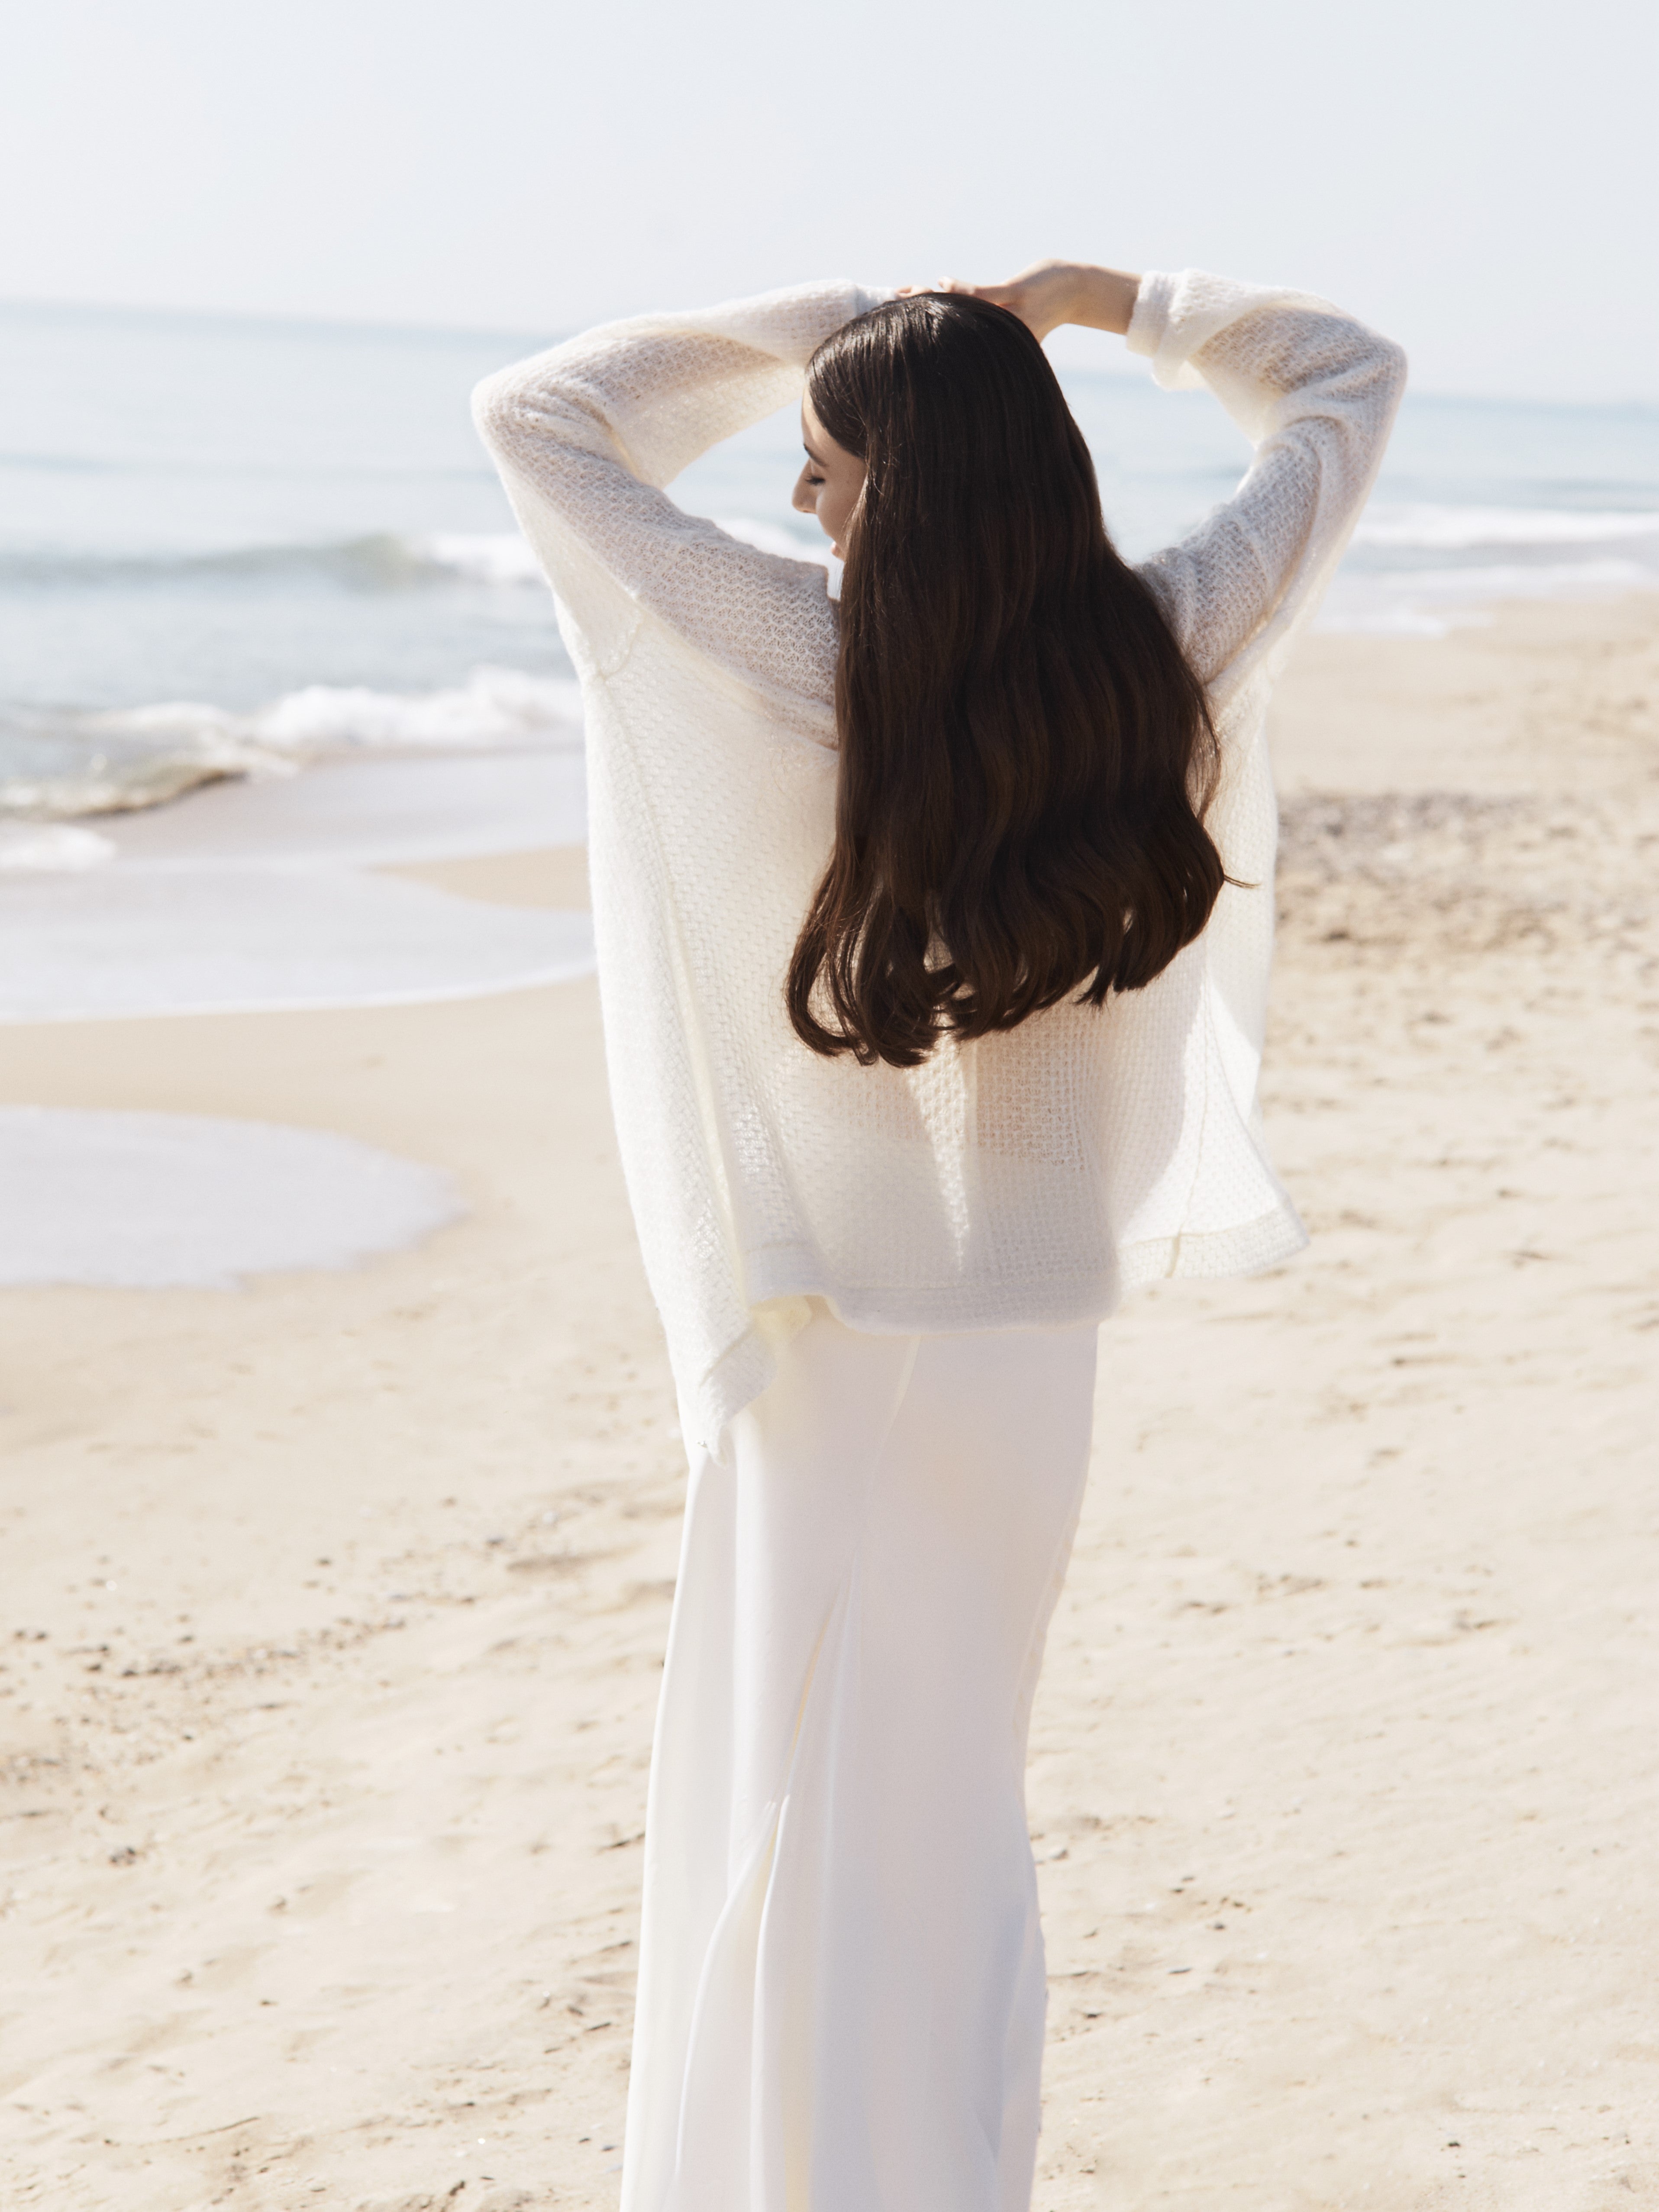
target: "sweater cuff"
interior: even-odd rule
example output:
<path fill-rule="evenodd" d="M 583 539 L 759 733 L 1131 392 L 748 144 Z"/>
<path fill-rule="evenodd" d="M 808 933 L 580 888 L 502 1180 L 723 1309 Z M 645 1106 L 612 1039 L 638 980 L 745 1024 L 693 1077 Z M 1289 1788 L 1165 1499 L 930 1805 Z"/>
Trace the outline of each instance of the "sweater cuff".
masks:
<path fill-rule="evenodd" d="M 1126 340 L 1129 351 L 1155 357 L 1165 333 L 1178 278 L 1166 272 L 1149 271 L 1141 275 Z"/>
<path fill-rule="evenodd" d="M 1182 343 L 1178 328 L 1172 328 L 1177 299 L 1184 280 L 1180 273 L 1150 271 L 1142 275 L 1126 340 L 1127 349 L 1152 360 L 1155 380 L 1164 388 L 1187 388 L 1201 383 L 1201 378 L 1185 363 L 1188 348 Z"/>

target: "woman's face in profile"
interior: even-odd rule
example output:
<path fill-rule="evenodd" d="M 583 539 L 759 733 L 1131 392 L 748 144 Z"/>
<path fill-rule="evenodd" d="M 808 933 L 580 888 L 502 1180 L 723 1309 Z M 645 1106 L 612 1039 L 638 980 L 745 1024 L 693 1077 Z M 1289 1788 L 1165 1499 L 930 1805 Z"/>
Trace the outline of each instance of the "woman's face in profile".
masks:
<path fill-rule="evenodd" d="M 802 434 L 807 458 L 793 491 L 793 504 L 797 512 L 813 514 L 831 542 L 832 553 L 844 559 L 844 535 L 862 491 L 866 475 L 865 463 L 836 444 L 820 424 L 808 397 L 802 404 Z"/>

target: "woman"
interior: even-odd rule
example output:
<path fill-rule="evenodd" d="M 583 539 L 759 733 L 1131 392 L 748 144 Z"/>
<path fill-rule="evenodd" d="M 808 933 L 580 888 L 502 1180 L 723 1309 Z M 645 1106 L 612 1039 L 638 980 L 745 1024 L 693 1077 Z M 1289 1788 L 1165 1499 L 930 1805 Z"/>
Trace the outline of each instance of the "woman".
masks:
<path fill-rule="evenodd" d="M 587 714 L 594 917 L 613 1101 L 632 1204 L 669 1345 L 693 1471 L 649 1793 L 641 1958 L 623 2183 L 626 2212 L 1015 2212 L 1030 2202 L 1038 2122 L 1045 1978 L 1022 1778 L 1030 1702 L 1079 1506 L 1088 1451 L 1097 1324 L 1131 1285 L 1158 1275 L 1242 1273 L 1283 1260 L 1304 1239 L 1262 1148 L 1255 1099 L 1270 947 L 1275 811 L 1261 724 L 1270 681 L 1333 569 L 1374 477 L 1404 380 L 1400 351 L 1317 299 L 1216 280 L 1042 264 L 1005 286 L 884 295 L 836 283 L 602 328 L 486 383 L 478 421 L 552 586 Z M 1238 493 L 1183 544 L 1131 571 L 1105 538 L 1091 466 L 1039 343 L 1066 320 L 1125 334 L 1164 384 L 1207 383 L 1258 448 Z M 847 563 L 839 610 L 820 568 L 761 553 L 677 509 L 661 489 L 702 451 L 803 390 L 802 510 L 815 512 Z"/>

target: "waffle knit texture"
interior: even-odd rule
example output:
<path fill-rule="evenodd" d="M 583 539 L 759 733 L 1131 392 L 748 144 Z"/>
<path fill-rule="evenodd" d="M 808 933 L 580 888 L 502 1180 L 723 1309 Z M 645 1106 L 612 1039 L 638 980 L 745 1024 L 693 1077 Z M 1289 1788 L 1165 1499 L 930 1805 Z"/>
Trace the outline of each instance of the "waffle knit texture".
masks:
<path fill-rule="evenodd" d="M 1127 339 L 1164 386 L 1207 385 L 1255 447 L 1240 488 L 1186 539 L 1140 567 L 1208 694 L 1223 748 L 1222 781 L 1206 823 L 1231 877 L 1205 931 L 1151 986 L 1094 1009 L 1063 1003 L 1002 1034 L 940 1047 L 916 1070 L 820 1058 L 797 1039 L 785 1010 L 784 980 L 800 924 L 834 842 L 837 618 L 823 567 L 761 552 L 678 508 L 662 489 L 713 444 L 797 398 L 815 346 L 888 295 L 837 282 L 604 326 L 489 378 L 475 394 L 475 416 L 550 586 L 586 705 L 593 914 L 610 1081 L 624 1172 L 691 1448 L 718 1453 L 730 1419 L 763 1389 L 815 1294 L 854 1329 L 910 1334 L 1060 1325 L 1108 1315 L 1129 1287 L 1162 1276 L 1246 1274 L 1285 1261 L 1306 1237 L 1264 1148 L 1257 1094 L 1272 946 L 1276 808 L 1262 726 L 1271 683 L 1328 580 L 1372 484 L 1405 380 L 1401 349 L 1321 300 L 1189 271 L 1144 277 Z"/>

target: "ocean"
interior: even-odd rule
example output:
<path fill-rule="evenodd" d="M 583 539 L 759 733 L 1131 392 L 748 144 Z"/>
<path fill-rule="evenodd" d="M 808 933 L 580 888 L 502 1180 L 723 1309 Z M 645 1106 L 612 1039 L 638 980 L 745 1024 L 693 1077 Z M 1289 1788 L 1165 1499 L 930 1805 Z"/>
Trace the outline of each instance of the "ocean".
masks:
<path fill-rule="evenodd" d="M 547 601 L 469 418 L 468 392 L 481 375 L 548 341 L 530 334 L 433 333 L 131 312 L 0 307 L 0 816 L 63 820 L 150 804 L 246 767 L 272 771 L 329 755 L 578 749 L 580 706 Z M 1323 627 L 1437 636 L 1497 598 L 1565 596 L 1659 585 L 1659 409 L 1486 402 L 1410 394 L 1381 482 L 1322 615 Z M 1097 459 L 1109 527 L 1132 559 L 1180 536 L 1230 491 L 1248 458 L 1244 442 L 1206 394 L 1164 394 L 1132 365 L 1121 372 L 1063 369 L 1061 380 Z M 823 539 L 787 503 L 799 459 L 798 426 L 786 413 L 703 458 L 673 488 L 680 501 L 762 544 L 816 555 Z"/>

